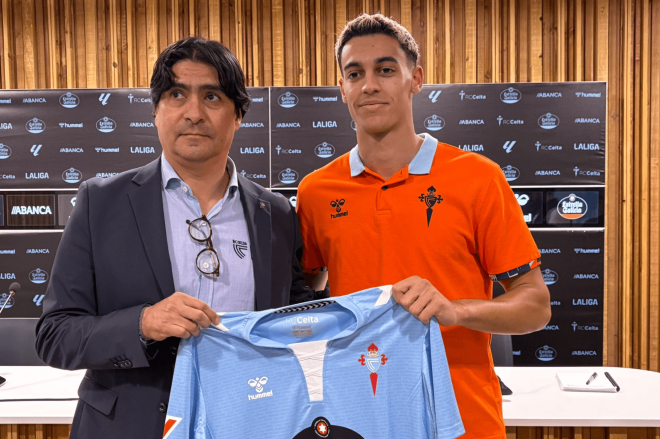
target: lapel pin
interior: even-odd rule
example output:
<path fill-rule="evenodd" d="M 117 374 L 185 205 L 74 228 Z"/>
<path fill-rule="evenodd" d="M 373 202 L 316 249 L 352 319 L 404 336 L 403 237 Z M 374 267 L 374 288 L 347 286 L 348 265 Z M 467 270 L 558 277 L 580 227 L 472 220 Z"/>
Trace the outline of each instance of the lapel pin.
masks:
<path fill-rule="evenodd" d="M 264 202 L 260 203 L 260 208 L 263 209 L 265 208 L 265 204 L 263 203 Z"/>

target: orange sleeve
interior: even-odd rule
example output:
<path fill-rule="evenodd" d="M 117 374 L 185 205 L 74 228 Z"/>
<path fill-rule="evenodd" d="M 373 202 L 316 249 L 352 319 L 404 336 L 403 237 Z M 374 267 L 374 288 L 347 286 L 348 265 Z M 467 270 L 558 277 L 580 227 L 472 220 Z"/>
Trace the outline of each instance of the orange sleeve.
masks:
<path fill-rule="evenodd" d="M 524 221 L 522 210 L 513 192 L 500 169 L 497 168 L 487 188 L 477 206 L 476 217 L 477 221 L 476 232 L 478 251 L 482 267 L 491 276 L 499 275 L 531 263 L 530 269 L 539 265 L 540 254 L 529 229 Z"/>
<path fill-rule="evenodd" d="M 313 212 L 314 208 L 313 204 L 314 196 L 308 184 L 303 180 L 299 186 L 296 203 L 296 210 L 299 218 L 300 226 L 300 230 L 303 242 L 303 257 L 301 261 L 303 272 L 308 273 L 313 273 L 318 272 L 320 268 L 326 267 L 320 252 L 317 241 Z"/>

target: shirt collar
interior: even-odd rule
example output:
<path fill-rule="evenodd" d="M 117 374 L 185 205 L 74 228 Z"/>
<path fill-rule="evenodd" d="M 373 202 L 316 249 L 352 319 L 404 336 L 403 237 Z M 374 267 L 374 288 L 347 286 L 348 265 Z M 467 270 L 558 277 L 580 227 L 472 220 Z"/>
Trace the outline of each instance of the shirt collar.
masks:
<path fill-rule="evenodd" d="M 431 169 L 438 142 L 436 139 L 427 133 L 423 133 L 418 135 L 425 139 L 418 152 L 408 166 L 408 173 L 420 175 L 429 174 Z M 365 171 L 365 167 L 359 155 L 358 146 L 356 145 L 350 152 L 349 157 L 349 161 L 352 177 L 356 177 Z"/>
<path fill-rule="evenodd" d="M 162 183 L 164 188 L 168 188 L 170 184 L 174 185 L 183 183 L 175 170 L 167 160 L 164 155 L 161 155 L 162 167 L 161 165 Z M 228 156 L 227 161 L 227 167 L 230 177 L 230 181 L 227 189 L 234 188 L 238 188 L 238 181 L 236 167 L 232 159 Z"/>

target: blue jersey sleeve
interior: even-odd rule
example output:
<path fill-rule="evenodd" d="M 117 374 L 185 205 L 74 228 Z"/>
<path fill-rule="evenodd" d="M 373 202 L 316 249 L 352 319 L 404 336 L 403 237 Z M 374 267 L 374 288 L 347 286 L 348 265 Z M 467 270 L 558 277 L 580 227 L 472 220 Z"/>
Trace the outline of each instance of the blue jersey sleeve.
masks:
<path fill-rule="evenodd" d="M 170 398 L 163 438 L 168 439 L 186 439 L 190 438 L 201 439 L 212 439 L 211 435 L 207 434 L 206 409 L 199 377 L 199 372 L 196 354 L 196 339 L 181 340 L 176 361 L 174 377 L 170 394 Z"/>
<path fill-rule="evenodd" d="M 431 321 L 425 342 L 424 356 L 423 379 L 427 396 L 428 416 L 431 427 L 431 437 L 438 439 L 453 439 L 465 433 L 453 390 L 442 337 L 439 325 L 434 317 Z"/>

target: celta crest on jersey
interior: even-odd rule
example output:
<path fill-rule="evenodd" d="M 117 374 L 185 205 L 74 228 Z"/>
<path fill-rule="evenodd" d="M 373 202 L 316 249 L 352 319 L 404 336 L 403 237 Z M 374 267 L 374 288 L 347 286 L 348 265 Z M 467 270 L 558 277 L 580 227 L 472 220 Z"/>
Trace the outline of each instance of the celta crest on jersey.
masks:
<path fill-rule="evenodd" d="M 377 371 L 379 370 L 380 366 L 385 365 L 389 358 L 387 358 L 385 354 L 379 354 L 379 349 L 373 342 L 368 348 L 368 351 L 366 359 L 363 353 L 357 361 L 363 366 L 367 366 L 371 373 L 370 378 L 374 395 L 374 398 L 376 395 L 378 376 Z"/>

